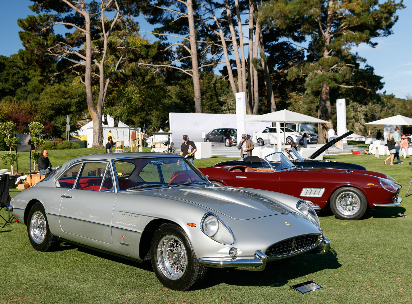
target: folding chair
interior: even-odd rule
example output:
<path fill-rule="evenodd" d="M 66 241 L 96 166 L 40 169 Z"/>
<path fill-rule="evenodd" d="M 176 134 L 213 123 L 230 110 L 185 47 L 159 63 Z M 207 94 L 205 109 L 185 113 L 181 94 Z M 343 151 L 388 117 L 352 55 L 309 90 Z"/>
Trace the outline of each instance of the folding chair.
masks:
<path fill-rule="evenodd" d="M 8 174 L 1 174 L 4 172 L 0 172 L 0 207 L 0 211 L 5 210 L 7 214 L 5 218 L 2 214 L 0 214 L 0 218 L 4 220 L 4 223 L 0 228 L 4 228 L 7 224 L 12 222 L 12 207 L 8 204 L 10 203 L 9 186 L 9 178 Z"/>

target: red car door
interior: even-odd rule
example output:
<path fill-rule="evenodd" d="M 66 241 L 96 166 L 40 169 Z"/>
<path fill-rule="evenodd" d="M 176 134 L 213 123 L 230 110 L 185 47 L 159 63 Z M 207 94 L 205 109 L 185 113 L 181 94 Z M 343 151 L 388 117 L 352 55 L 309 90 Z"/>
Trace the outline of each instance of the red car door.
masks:
<path fill-rule="evenodd" d="M 238 187 L 251 188 L 279 192 L 280 183 L 279 176 L 279 172 L 232 172 L 233 178 L 234 186 Z"/>

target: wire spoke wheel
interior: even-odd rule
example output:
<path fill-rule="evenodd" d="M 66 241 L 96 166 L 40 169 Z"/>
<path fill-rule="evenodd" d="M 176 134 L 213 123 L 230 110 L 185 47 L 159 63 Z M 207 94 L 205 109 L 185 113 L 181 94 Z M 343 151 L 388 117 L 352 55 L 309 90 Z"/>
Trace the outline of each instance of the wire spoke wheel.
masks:
<path fill-rule="evenodd" d="M 28 217 L 27 224 L 27 229 L 28 235 L 30 242 L 34 249 L 41 251 L 47 251 L 51 249 L 56 242 L 55 238 L 51 232 L 49 228 L 48 221 L 44 207 L 39 203 L 35 203 L 30 210 Z"/>
<path fill-rule="evenodd" d="M 161 239 L 158 245 L 157 250 L 158 264 L 161 271 L 168 279 L 172 280 L 176 280 L 182 277 L 187 267 L 188 261 L 187 253 L 184 244 L 180 239 L 175 236 L 171 235 L 167 235 Z"/>
<path fill-rule="evenodd" d="M 187 290 L 193 286 L 204 274 L 206 270 L 204 266 L 201 265 L 194 252 L 190 241 L 182 228 L 172 223 L 163 223 L 155 232 L 152 241 L 150 253 L 152 266 L 155 273 L 160 282 L 165 286 L 174 290 Z"/>
<path fill-rule="evenodd" d="M 337 198 L 337 202 L 336 206 L 339 212 L 347 216 L 351 216 L 355 214 L 359 211 L 361 203 L 361 201 L 358 195 L 357 196 L 354 192 L 346 191 L 348 192 L 343 192 L 339 194 Z"/>
<path fill-rule="evenodd" d="M 356 188 L 350 187 L 345 187 L 337 190 L 333 193 L 330 199 L 330 206 L 332 210 L 336 217 L 340 219 L 355 220 L 360 219 L 365 213 L 368 207 L 368 203 L 366 198 L 362 191 Z"/>
<path fill-rule="evenodd" d="M 41 244 L 45 239 L 47 231 L 47 222 L 44 216 L 41 211 L 36 211 L 33 215 L 30 222 L 29 231 L 32 240 L 38 244 Z"/>

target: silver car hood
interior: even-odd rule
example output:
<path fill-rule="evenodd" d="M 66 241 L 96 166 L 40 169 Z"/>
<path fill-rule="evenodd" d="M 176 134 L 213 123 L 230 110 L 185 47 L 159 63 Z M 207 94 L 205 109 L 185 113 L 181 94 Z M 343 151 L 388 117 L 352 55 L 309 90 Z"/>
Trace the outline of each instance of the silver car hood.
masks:
<path fill-rule="evenodd" d="M 291 212 L 288 206 L 270 198 L 245 190 L 226 187 L 226 188 L 207 187 L 201 188 L 192 188 L 182 187 L 159 192 L 158 191 L 157 196 L 168 198 L 195 204 L 203 207 L 206 209 L 223 214 L 234 219 L 242 220 L 246 220 L 281 214 L 290 214 Z"/>

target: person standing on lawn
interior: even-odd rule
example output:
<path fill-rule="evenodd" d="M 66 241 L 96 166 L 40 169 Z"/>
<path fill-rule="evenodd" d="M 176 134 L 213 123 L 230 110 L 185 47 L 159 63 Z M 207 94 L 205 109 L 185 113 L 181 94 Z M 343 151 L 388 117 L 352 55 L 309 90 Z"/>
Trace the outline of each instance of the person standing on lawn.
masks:
<path fill-rule="evenodd" d="M 393 134 L 393 138 L 395 142 L 395 147 L 396 151 L 395 156 L 396 158 L 397 156 L 398 164 L 403 164 L 403 162 L 401 162 L 399 154 L 400 150 L 401 144 L 400 145 L 401 138 L 398 127 L 395 127 L 395 132 Z"/>
<path fill-rule="evenodd" d="M 242 159 L 248 156 L 252 156 L 252 150 L 254 149 L 254 145 L 252 141 L 249 138 L 248 140 L 247 134 L 242 134 L 242 138 L 240 142 L 237 146 L 240 151 L 241 149 L 240 154 Z"/>
<path fill-rule="evenodd" d="M 112 153 L 112 138 L 110 137 L 108 137 L 108 142 L 106 144 L 106 153 Z"/>
<path fill-rule="evenodd" d="M 406 156 L 408 148 L 409 142 L 408 143 L 408 138 L 404 135 L 402 135 L 401 140 L 401 149 L 403 156 L 404 159 L 406 159 Z"/>
<path fill-rule="evenodd" d="M 385 166 L 388 163 L 386 163 L 390 158 L 390 165 L 393 165 L 393 162 L 395 154 L 396 153 L 395 142 L 393 138 L 393 134 L 391 131 L 388 136 L 387 142 L 387 146 L 390 154 L 384 161 Z"/>
<path fill-rule="evenodd" d="M 183 139 L 184 141 L 181 146 L 181 150 L 180 155 L 187 159 L 189 161 L 193 164 L 194 154 L 197 150 L 197 149 L 193 141 L 189 141 L 189 139 L 188 135 L 183 135 Z"/>

